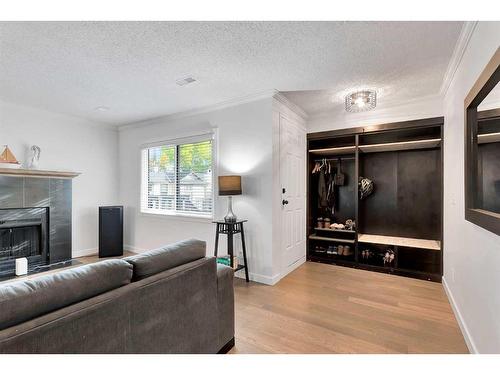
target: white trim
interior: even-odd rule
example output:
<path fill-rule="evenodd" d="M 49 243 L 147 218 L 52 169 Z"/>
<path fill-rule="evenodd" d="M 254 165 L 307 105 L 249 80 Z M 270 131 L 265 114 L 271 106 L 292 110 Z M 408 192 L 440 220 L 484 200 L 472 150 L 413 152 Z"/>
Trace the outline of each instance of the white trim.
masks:
<path fill-rule="evenodd" d="M 301 107 L 294 103 L 285 96 L 280 92 L 278 92 L 272 96 L 275 99 L 280 103 L 284 105 L 287 109 L 293 112 L 300 117 L 304 121 L 308 118 L 308 114 Z"/>
<path fill-rule="evenodd" d="M 451 84 L 462 59 L 471 37 L 473 33 L 478 22 L 476 21 L 468 21 L 463 23 L 464 24 L 456 44 L 445 74 L 443 80 L 440 90 L 440 95 L 445 96 Z"/>
<path fill-rule="evenodd" d="M 210 223 L 211 225 L 214 218 L 213 214 L 209 216 L 199 215 L 186 213 L 182 213 L 173 211 L 169 213 L 164 213 L 143 211 L 139 211 L 138 215 L 143 217 L 147 217 L 164 220 L 164 219 L 169 220 L 184 221 L 189 222 Z"/>
<path fill-rule="evenodd" d="M 118 125 L 117 130 L 119 131 L 136 128 L 158 123 L 159 122 L 167 122 L 214 111 L 264 99 L 271 98 L 279 92 L 274 89 L 262 91 L 252 94 L 227 100 L 211 105 L 194 109 L 157 117 L 135 122 Z"/>
<path fill-rule="evenodd" d="M 98 249 L 94 248 L 87 248 L 89 249 L 77 250 L 73 250 L 72 253 L 72 258 L 77 258 L 95 255 L 98 254 Z"/>
<path fill-rule="evenodd" d="M 282 273 L 279 278 L 279 280 L 280 280 L 285 277 L 292 272 L 298 268 L 306 262 L 306 257 L 304 254 L 304 256 L 286 268 Z"/>
<path fill-rule="evenodd" d="M 252 281 L 272 286 L 279 282 L 279 281 L 285 277 L 290 273 L 305 263 L 306 260 L 304 256 L 290 266 L 288 268 L 284 274 L 277 274 L 273 276 L 268 276 L 249 272 L 249 279 Z M 235 277 L 242 278 L 240 279 L 245 279 L 244 269 L 235 272 Z"/>
<path fill-rule="evenodd" d="M 140 175 L 139 216 L 146 216 L 160 218 L 173 218 L 192 221 L 197 221 L 208 222 L 212 221 L 215 215 L 216 197 L 216 189 L 218 189 L 217 181 L 218 165 L 217 151 L 218 139 L 218 128 L 213 128 L 210 132 L 164 140 L 145 143 L 139 146 L 140 160 Z M 200 215 L 193 212 L 192 214 L 188 212 L 174 210 L 170 211 L 162 211 L 151 209 L 143 208 L 147 203 L 148 198 L 147 193 L 147 183 L 145 184 L 148 178 L 148 166 L 146 158 L 148 153 L 148 149 L 155 147 L 168 146 L 173 146 L 177 147 L 184 144 L 200 142 L 211 141 L 212 145 L 211 149 L 212 153 L 212 209 L 210 213 L 206 215 Z M 176 159 L 176 164 L 179 162 Z M 178 205 L 175 202 L 175 207 Z M 177 200 L 177 193 L 175 197 Z"/>
<path fill-rule="evenodd" d="M 147 251 L 147 249 L 144 249 L 140 248 L 127 244 L 125 244 L 124 247 L 124 251 L 128 251 L 136 253 L 141 253 Z"/>
<path fill-rule="evenodd" d="M 456 318 L 465 341 L 470 353 L 475 354 L 479 354 L 479 353 L 465 322 L 462 315 L 459 310 L 455 300 L 452 293 L 444 276 L 442 278 L 442 284 L 451 306 Z"/>
<path fill-rule="evenodd" d="M 272 286 L 273 285 L 274 285 L 281 279 L 279 274 L 272 276 L 263 275 L 255 273 L 249 272 L 249 279 L 252 281 Z M 245 279 L 245 275 L 244 270 L 244 269 L 240 270 L 235 273 L 235 277 L 242 279 Z"/>
<path fill-rule="evenodd" d="M 163 140 L 145 143 L 140 145 L 140 149 L 145 149 L 149 148 L 165 146 L 174 146 L 211 140 L 213 141 L 215 137 L 215 132 L 213 129 L 212 131 L 202 134 L 195 135 Z"/>

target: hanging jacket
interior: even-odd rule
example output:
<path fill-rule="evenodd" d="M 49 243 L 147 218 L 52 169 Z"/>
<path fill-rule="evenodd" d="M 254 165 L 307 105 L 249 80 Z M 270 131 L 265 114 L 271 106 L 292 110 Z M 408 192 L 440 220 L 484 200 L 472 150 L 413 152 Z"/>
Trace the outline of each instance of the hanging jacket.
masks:
<path fill-rule="evenodd" d="M 331 215 L 334 215 L 336 210 L 336 202 L 337 188 L 335 182 L 335 174 L 334 170 L 332 170 L 327 179 L 327 206 L 330 211 L 331 211 Z"/>
<path fill-rule="evenodd" d="M 328 206 L 328 195 L 327 178 L 325 173 L 325 169 L 322 169 L 319 174 L 318 189 L 318 207 L 321 208 L 327 208 Z"/>

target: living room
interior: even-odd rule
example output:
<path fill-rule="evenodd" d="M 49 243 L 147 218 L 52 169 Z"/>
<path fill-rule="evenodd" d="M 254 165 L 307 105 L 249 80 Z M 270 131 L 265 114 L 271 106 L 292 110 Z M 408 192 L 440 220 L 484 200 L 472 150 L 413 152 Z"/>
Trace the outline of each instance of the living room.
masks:
<path fill-rule="evenodd" d="M 500 217 L 499 163 L 500 23 L 483 15 L 468 21 L 460 13 L 437 20 L 410 21 L 403 13 L 386 22 L 355 14 L 342 20 L 320 21 L 290 15 L 280 23 L 270 10 L 269 20 L 243 21 L 253 17 L 221 15 L 162 21 L 149 17 L 70 16 L 62 14 L 56 22 L 49 9 L 46 18 L 15 15 L 0 22 L 0 354 L 27 354 L 496 354 L 500 353 L 499 299 Z"/>

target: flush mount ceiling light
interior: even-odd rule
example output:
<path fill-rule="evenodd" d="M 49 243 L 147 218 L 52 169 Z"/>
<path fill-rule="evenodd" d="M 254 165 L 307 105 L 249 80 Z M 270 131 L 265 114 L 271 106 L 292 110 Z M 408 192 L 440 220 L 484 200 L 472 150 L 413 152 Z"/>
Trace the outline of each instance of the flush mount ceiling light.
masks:
<path fill-rule="evenodd" d="M 363 91 L 358 91 L 348 94 L 345 98 L 345 108 L 347 112 L 358 112 L 371 110 L 376 107 L 376 91 L 372 90 L 361 90 Z"/>

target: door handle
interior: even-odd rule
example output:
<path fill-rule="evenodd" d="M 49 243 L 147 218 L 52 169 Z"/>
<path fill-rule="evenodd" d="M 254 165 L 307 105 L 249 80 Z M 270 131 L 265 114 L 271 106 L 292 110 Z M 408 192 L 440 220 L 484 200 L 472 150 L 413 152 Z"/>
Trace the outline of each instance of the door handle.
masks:
<path fill-rule="evenodd" d="M 282 205 L 287 205 L 289 203 L 288 200 L 284 200 L 283 198 L 282 203 Z"/>

